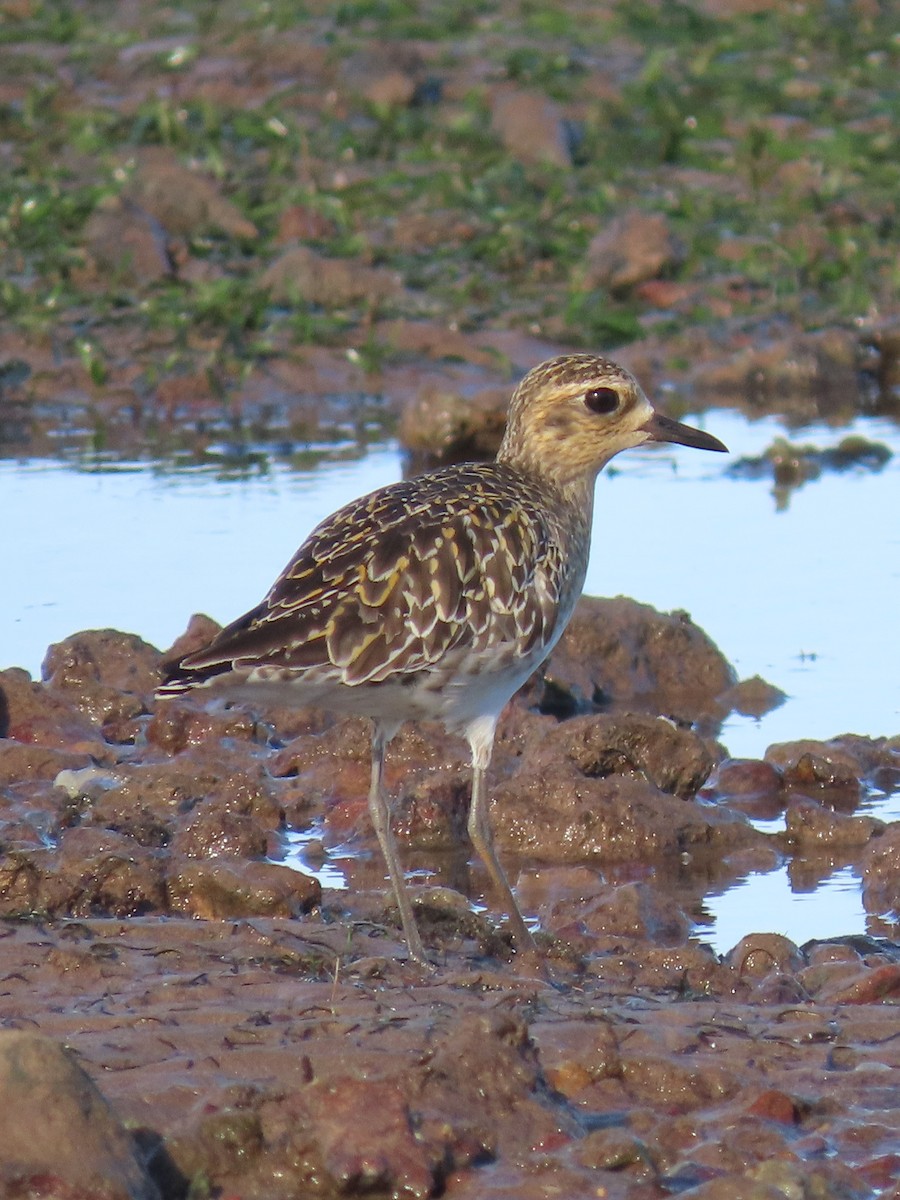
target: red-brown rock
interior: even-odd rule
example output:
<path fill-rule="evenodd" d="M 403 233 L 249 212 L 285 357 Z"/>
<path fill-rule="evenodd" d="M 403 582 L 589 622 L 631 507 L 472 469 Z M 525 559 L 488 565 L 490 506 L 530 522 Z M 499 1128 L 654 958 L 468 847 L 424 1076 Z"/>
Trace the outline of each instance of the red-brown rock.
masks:
<path fill-rule="evenodd" d="M 317 880 L 285 866 L 264 862 L 221 857 L 208 861 L 175 862 L 171 867 L 167 880 L 169 899 L 173 911 L 207 919 L 225 919 L 255 915 L 291 917 L 310 910 L 321 899 L 321 888 Z"/>
<path fill-rule="evenodd" d="M 0 1031 L 0 1189 L 6 1197 L 51 1196 L 65 1200 L 158 1200 L 159 1193 L 140 1159 L 135 1145 L 97 1088 L 72 1055 L 55 1041 L 31 1032 L 7 1029 Z"/>

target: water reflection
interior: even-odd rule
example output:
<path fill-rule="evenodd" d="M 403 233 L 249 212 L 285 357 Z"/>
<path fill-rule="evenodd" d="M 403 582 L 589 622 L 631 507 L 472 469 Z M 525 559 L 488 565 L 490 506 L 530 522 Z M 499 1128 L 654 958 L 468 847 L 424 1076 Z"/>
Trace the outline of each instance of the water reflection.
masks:
<path fill-rule="evenodd" d="M 791 864 L 786 864 L 771 872 L 752 874 L 719 895 L 708 896 L 703 903 L 709 919 L 697 925 L 697 936 L 720 954 L 725 954 L 749 933 L 766 932 L 783 934 L 799 946 L 810 940 L 868 934 L 872 936 L 889 937 L 898 934 L 897 923 L 884 916 L 867 914 L 862 903 L 860 877 L 856 869 L 848 865 L 833 870 L 810 886 L 799 886 L 793 877 Z"/>
<path fill-rule="evenodd" d="M 898 938 L 900 923 L 896 913 L 868 914 L 862 902 L 862 880 L 857 866 L 795 857 L 768 871 L 752 872 L 725 887 L 711 886 L 697 906 L 694 936 L 724 956 L 744 937 L 753 933 L 776 933 L 787 937 L 799 946 L 810 940 L 868 935 L 872 937 Z M 385 888 L 385 869 L 377 853 L 370 854 L 352 845 L 336 845 L 323 852 L 320 827 L 285 834 L 283 863 L 318 879 L 322 887 L 334 890 Z M 487 882 L 477 863 L 466 863 L 464 849 L 457 855 L 431 855 L 431 866 L 420 866 L 406 873 L 412 881 L 451 887 L 469 896 L 473 910 L 495 912 L 486 899 Z M 704 887 L 702 871 L 692 874 L 690 885 L 680 889 L 661 875 L 655 881 L 665 894 L 694 909 L 689 897 Z M 539 866 L 522 865 L 517 886 L 527 911 L 528 899 L 539 893 L 532 884 L 541 874 Z M 607 872 L 592 868 L 598 890 L 607 882 L 623 882 L 630 872 L 620 866 Z M 646 866 L 635 873 L 653 880 L 658 872 Z M 531 924 L 535 913 L 525 911 L 526 918 Z"/>

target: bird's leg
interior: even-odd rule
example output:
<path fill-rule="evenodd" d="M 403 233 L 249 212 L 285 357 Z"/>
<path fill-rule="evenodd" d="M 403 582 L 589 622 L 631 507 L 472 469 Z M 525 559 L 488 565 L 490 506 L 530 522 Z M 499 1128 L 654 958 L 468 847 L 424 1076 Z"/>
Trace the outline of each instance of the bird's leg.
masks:
<path fill-rule="evenodd" d="M 411 957 L 421 964 L 429 965 L 416 924 L 410 899 L 391 827 L 391 815 L 383 784 L 383 770 L 385 749 L 390 737 L 376 726 L 373 736 L 371 780 L 368 801 L 370 815 L 388 871 L 395 899 L 399 909 L 403 931 Z"/>
<path fill-rule="evenodd" d="M 508 912 L 513 933 L 518 950 L 532 950 L 536 948 L 534 939 L 526 924 L 495 852 L 487 804 L 486 783 L 486 771 L 490 761 L 494 728 L 493 723 L 486 737 L 483 730 L 469 729 L 469 739 L 472 750 L 473 777 L 472 782 L 472 795 L 467 827 L 470 840 L 487 870 L 494 888 Z"/>

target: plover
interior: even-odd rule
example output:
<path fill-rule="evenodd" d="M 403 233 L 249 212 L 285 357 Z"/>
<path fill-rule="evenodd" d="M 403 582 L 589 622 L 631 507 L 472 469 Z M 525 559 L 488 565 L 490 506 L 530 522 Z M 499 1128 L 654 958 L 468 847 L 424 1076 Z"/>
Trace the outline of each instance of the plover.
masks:
<path fill-rule="evenodd" d="M 386 863 L 410 956 L 427 963 L 391 827 L 390 809 L 383 782 L 384 750 L 402 723 L 412 720 L 435 720 L 466 737 L 471 748 L 472 790 L 467 830 L 509 920 L 518 949 L 535 944 L 494 851 L 485 781 L 498 718 L 508 700 L 552 651 L 573 613 L 587 571 L 596 475 L 618 452 L 650 442 L 670 442 L 717 452 L 727 449 L 717 438 L 657 413 L 630 372 L 601 356 L 576 354 L 553 358 L 530 371 L 513 391 L 504 438 L 494 462 L 447 466 L 377 490 L 341 508 L 314 529 L 258 606 L 223 629 L 207 647 L 183 657 L 158 695 L 169 697 L 192 691 L 254 703 L 311 705 L 370 718 L 373 726 L 369 811 Z"/>

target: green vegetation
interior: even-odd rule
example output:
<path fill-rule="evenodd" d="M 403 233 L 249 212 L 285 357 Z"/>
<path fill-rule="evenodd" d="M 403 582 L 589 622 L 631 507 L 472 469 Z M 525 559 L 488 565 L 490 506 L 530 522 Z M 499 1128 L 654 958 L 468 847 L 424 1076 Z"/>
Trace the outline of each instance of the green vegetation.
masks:
<path fill-rule="evenodd" d="M 613 346 L 662 328 L 673 336 L 699 322 L 759 322 L 784 313 L 807 329 L 889 310 L 899 289 L 895 252 L 900 163 L 894 143 L 898 45 L 885 7 L 800 4 L 719 19 L 693 3 L 624 0 L 615 7 L 474 0 L 448 7 L 433 0 L 346 0 L 334 6 L 188 0 L 175 7 L 148 6 L 141 25 L 106 3 L 15 4 L 0 23 L 0 144 L 0 320 L 27 341 L 51 338 L 102 388 L 116 372 L 116 355 L 103 350 L 109 334 L 127 329 L 154 354 L 154 373 L 195 369 L 239 376 L 256 362 L 312 344 L 354 345 L 374 371 L 383 358 L 372 323 L 382 316 L 430 317 L 466 329 L 517 324 L 569 344 Z M 177 261 L 170 271 L 111 271 L 84 242 L 91 215 L 131 193 L 142 155 L 155 146 L 204 176 L 259 237 L 208 218 L 161 231 Z M 279 252 L 278 225 L 292 207 L 322 219 L 303 240 L 324 255 L 386 268 L 402 277 L 406 291 L 378 299 L 276 303 L 259 278 Z M 660 314 L 658 294 L 607 290 L 584 276 L 590 239 L 618 215 L 635 210 L 665 214 L 683 251 L 662 276 L 681 289 Z M 503 83 L 529 88 L 562 107 L 574 135 L 571 167 L 516 161 L 492 123 L 492 88 Z M 381 44 L 410 45 L 431 44 L 412 96 L 366 95 L 366 72 L 343 67 Z"/>

